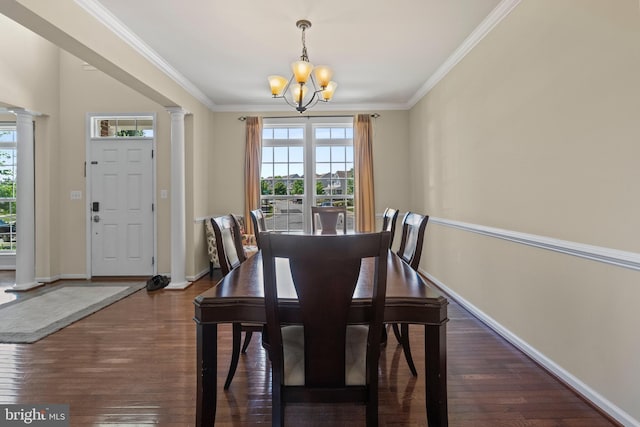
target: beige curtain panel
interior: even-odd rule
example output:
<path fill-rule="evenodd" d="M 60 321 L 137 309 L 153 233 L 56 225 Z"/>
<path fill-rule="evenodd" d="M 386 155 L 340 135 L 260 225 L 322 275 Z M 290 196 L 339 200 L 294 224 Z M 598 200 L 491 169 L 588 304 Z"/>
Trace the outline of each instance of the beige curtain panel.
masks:
<path fill-rule="evenodd" d="M 261 117 L 247 117 L 246 122 L 246 142 L 245 165 L 245 202 L 244 213 L 245 233 L 250 234 L 254 234 L 253 225 L 250 216 L 250 211 L 260 208 L 260 182 L 262 119 Z"/>
<path fill-rule="evenodd" d="M 370 114 L 357 114 L 354 119 L 354 162 L 355 174 L 354 178 L 355 214 L 355 230 L 359 232 L 371 232 L 375 231 L 374 178 L 373 169 L 372 136 L 372 127 Z"/>

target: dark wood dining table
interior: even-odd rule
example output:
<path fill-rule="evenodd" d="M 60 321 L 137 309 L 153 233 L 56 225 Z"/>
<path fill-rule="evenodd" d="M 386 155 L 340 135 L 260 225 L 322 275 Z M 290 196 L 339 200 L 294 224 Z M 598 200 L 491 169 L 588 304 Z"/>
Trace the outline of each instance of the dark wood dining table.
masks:
<path fill-rule="evenodd" d="M 238 322 L 249 323 L 266 323 L 263 287 L 262 258 L 260 251 L 224 277 L 217 285 L 198 296 L 194 299 L 197 334 L 197 393 L 196 426 L 210 426 L 215 424 L 217 392 L 217 324 Z M 447 299 L 436 289 L 428 284 L 422 277 L 390 250 L 387 259 L 387 287 L 384 319 L 385 323 L 404 323 L 425 325 L 425 363 L 423 376 L 425 381 L 427 418 L 429 426 L 448 426 L 447 400 L 446 347 Z M 363 315 L 371 301 L 371 288 L 369 278 L 373 273 L 373 259 L 368 259 L 363 262 L 349 317 L 351 321 L 357 322 Z M 279 300 L 292 323 L 297 319 L 297 300 L 293 284 L 284 280 L 278 286 Z M 277 274 L 287 274 L 286 260 L 278 260 Z"/>

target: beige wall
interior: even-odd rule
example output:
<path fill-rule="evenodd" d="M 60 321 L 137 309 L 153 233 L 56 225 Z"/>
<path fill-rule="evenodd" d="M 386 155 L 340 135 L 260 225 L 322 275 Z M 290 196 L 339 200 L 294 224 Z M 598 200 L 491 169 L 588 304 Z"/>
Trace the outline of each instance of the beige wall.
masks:
<path fill-rule="evenodd" d="M 412 207 L 435 217 L 631 252 L 640 253 L 638 236 L 640 160 L 640 10 L 636 0 L 525 0 L 410 111 Z M 430 223 L 421 268 L 581 382 L 611 404 L 639 421 L 640 341 L 636 337 L 640 318 L 637 308 L 640 299 L 639 272 L 514 243 Z"/>
<path fill-rule="evenodd" d="M 58 169 L 51 166 L 57 159 L 57 152 L 53 147 L 57 144 L 58 138 L 59 108 L 58 98 L 59 60 L 59 49 L 39 36 L 31 32 L 0 14 L 0 26 L 2 33 L 0 40 L 0 49 L 7 60 L 0 69 L 0 105 L 23 108 L 40 115 L 34 117 L 35 123 L 35 169 L 37 173 L 35 178 L 36 206 L 35 224 L 38 231 L 36 235 L 36 277 L 49 277 L 59 272 L 60 253 L 55 246 L 60 234 L 56 226 L 60 217 L 57 208 L 58 201 L 52 194 L 56 187 L 59 179 Z"/>

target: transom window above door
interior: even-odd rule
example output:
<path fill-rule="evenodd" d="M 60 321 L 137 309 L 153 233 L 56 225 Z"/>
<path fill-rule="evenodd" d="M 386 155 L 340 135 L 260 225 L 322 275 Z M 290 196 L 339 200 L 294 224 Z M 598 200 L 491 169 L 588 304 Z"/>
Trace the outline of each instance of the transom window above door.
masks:
<path fill-rule="evenodd" d="M 98 138 L 133 137 L 143 137 L 152 138 L 154 135 L 154 128 L 153 117 L 149 116 L 142 116 L 138 117 L 134 116 L 116 117 L 111 116 L 107 117 L 93 116 L 91 126 L 91 138 Z"/>

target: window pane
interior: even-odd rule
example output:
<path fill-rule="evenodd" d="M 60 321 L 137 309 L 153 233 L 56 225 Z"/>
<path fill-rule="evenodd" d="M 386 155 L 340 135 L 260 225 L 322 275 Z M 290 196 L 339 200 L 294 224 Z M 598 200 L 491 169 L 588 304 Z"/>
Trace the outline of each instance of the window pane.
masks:
<path fill-rule="evenodd" d="M 265 179 L 261 181 L 261 194 L 264 195 L 269 195 L 273 194 L 273 189 L 274 185 L 273 180 L 269 179 L 269 180 Z"/>
<path fill-rule="evenodd" d="M 303 152 L 303 147 L 299 147 L 295 146 L 297 147 L 290 147 L 289 150 L 289 161 L 292 162 L 302 162 L 304 161 Z"/>
<path fill-rule="evenodd" d="M 303 139 L 304 137 L 304 128 L 290 128 L 289 131 L 289 138 L 292 139 Z"/>
<path fill-rule="evenodd" d="M 343 146 L 332 146 L 331 149 L 331 158 L 332 162 L 344 162 L 345 160 L 345 147 Z"/>
<path fill-rule="evenodd" d="M 316 174 L 318 175 L 322 175 L 327 174 L 330 172 L 330 168 L 331 164 L 329 163 L 316 163 Z"/>
<path fill-rule="evenodd" d="M 348 127 L 347 129 L 346 127 L 346 138 L 351 139 L 353 139 L 353 129 L 352 127 Z"/>
<path fill-rule="evenodd" d="M 273 128 L 274 134 L 274 139 L 288 139 L 288 129 L 286 128 L 275 128 L 274 130 Z"/>
<path fill-rule="evenodd" d="M 292 180 L 291 183 L 290 190 L 290 194 L 296 195 L 300 195 L 304 194 L 304 180 L 302 179 L 298 179 L 296 180 Z"/>
<path fill-rule="evenodd" d="M 331 128 L 331 138 L 334 139 L 344 139 L 345 137 L 345 128 Z"/>
<path fill-rule="evenodd" d="M 264 163 L 262 164 L 261 173 L 261 178 L 266 178 L 273 177 L 273 164 L 271 163 Z"/>
<path fill-rule="evenodd" d="M 316 128 L 315 131 L 315 137 L 318 139 L 328 139 L 331 137 L 330 128 Z"/>
<path fill-rule="evenodd" d="M 346 149 L 346 161 L 352 163 L 353 163 L 354 159 L 353 158 L 353 146 L 347 146 Z"/>
<path fill-rule="evenodd" d="M 289 164 L 289 175 L 296 175 L 300 177 L 304 177 L 304 164 L 302 163 L 293 163 Z"/>
<path fill-rule="evenodd" d="M 14 157 L 15 149 L 0 149 L 0 165 L 13 165 L 15 164 Z"/>
<path fill-rule="evenodd" d="M 337 175 L 335 176 L 340 175 L 341 178 L 346 176 L 345 164 L 343 163 L 332 163 L 331 170 L 332 174 Z"/>
<path fill-rule="evenodd" d="M 328 162 L 331 160 L 330 153 L 330 147 L 324 146 L 319 146 L 321 147 L 316 147 L 316 157 L 315 161 L 318 162 Z"/>
<path fill-rule="evenodd" d="M 273 165 L 274 169 L 274 173 L 273 176 L 276 177 L 284 177 L 288 176 L 288 165 L 286 164 L 275 164 Z"/>
<path fill-rule="evenodd" d="M 11 130 L 0 130 L 0 142 L 15 142 L 16 140 L 16 132 Z"/>
<path fill-rule="evenodd" d="M 262 139 L 273 139 L 273 129 L 269 128 L 263 128 L 262 135 Z"/>
<path fill-rule="evenodd" d="M 273 148 L 271 147 L 263 147 L 262 150 L 262 161 L 263 163 L 268 162 L 273 162 Z"/>
<path fill-rule="evenodd" d="M 282 147 L 274 147 L 274 157 L 273 161 L 276 162 L 287 162 L 288 160 L 288 147 L 284 147 L 280 146 Z"/>

